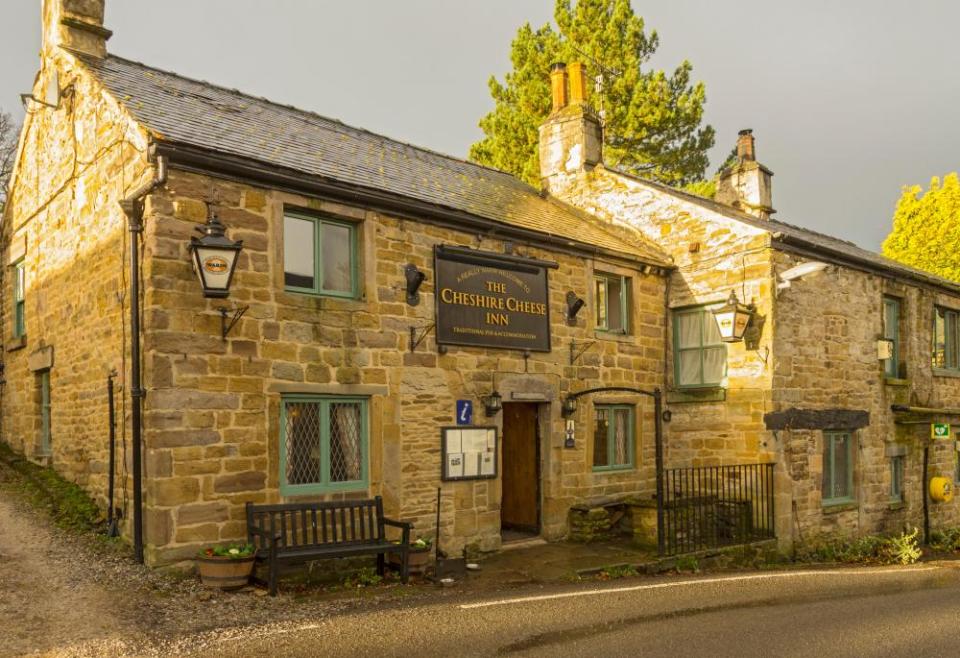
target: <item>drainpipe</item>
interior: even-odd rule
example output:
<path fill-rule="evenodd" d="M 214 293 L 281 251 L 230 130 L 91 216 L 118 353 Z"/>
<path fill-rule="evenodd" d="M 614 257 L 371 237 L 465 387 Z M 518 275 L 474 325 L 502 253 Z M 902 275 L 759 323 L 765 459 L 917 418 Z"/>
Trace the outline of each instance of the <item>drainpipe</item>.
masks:
<path fill-rule="evenodd" d="M 143 228 L 143 198 L 167 180 L 166 159 L 162 156 L 157 156 L 153 179 L 139 186 L 120 201 L 120 205 L 128 219 L 130 258 L 129 266 L 130 276 L 130 351 L 131 359 L 130 376 L 132 452 L 133 487 L 133 527 L 135 560 L 141 564 L 144 560 L 142 506 L 142 450 L 141 446 L 142 424 L 142 402 L 145 392 L 141 387 L 140 316 L 140 280 L 139 243 Z"/>

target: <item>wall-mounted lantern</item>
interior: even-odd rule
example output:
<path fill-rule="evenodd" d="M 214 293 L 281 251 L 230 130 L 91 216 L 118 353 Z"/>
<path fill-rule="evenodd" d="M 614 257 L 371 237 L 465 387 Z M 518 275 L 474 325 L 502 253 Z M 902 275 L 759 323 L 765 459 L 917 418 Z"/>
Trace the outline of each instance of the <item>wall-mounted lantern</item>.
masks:
<path fill-rule="evenodd" d="M 491 417 L 499 413 L 502 409 L 502 396 L 495 390 L 488 396 L 481 399 L 485 409 L 486 416 Z"/>
<path fill-rule="evenodd" d="M 722 341 L 730 343 L 742 341 L 748 325 L 754 313 L 753 307 L 741 304 L 736 295 L 732 290 L 727 302 L 724 306 L 713 311 Z"/>
<path fill-rule="evenodd" d="M 568 291 L 566 296 L 567 314 L 567 322 L 571 325 L 575 324 L 577 315 L 585 304 L 585 300 L 579 297 L 572 291 Z"/>
<path fill-rule="evenodd" d="M 568 418 L 576 413 L 577 409 L 577 398 L 568 395 L 562 402 L 561 413 L 564 418 Z"/>
<path fill-rule="evenodd" d="M 409 305 L 414 306 L 418 305 L 420 301 L 419 289 L 426 277 L 425 273 L 421 271 L 413 264 L 407 264 L 404 268 L 406 283 L 406 301 Z"/>
<path fill-rule="evenodd" d="M 205 225 L 196 229 L 203 237 L 192 237 L 190 247 L 193 256 L 194 266 L 200 280 L 204 297 L 223 298 L 228 296 L 233 275 L 242 246 L 242 241 L 232 241 L 225 236 L 225 227 L 212 211 Z"/>

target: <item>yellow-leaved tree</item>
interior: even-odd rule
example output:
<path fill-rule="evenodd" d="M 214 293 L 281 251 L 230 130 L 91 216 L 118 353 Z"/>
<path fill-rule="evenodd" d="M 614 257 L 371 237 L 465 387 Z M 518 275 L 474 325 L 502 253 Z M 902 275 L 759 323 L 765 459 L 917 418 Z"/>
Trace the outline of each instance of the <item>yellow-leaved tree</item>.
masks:
<path fill-rule="evenodd" d="M 882 248 L 883 255 L 902 263 L 960 283 L 960 180 L 954 171 L 941 179 L 933 176 L 928 190 L 924 193 L 920 186 L 905 187 L 896 207 L 892 230 L 883 243 Z"/>

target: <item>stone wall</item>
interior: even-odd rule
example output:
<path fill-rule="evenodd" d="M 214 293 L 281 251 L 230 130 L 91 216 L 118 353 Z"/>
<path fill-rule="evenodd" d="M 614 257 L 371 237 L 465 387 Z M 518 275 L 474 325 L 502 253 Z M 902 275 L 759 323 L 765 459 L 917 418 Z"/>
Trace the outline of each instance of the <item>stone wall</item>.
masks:
<path fill-rule="evenodd" d="M 771 409 L 770 398 L 773 346 L 771 253 L 768 233 L 686 200 L 681 193 L 668 193 L 650 184 L 598 166 L 575 177 L 554 177 L 550 187 L 557 196 L 614 224 L 635 227 L 673 257 L 676 267 L 669 283 L 669 308 L 676 309 L 697 305 L 724 303 L 732 289 L 743 303 L 753 303 L 760 318 L 760 334 L 752 344 L 741 343 L 728 345 L 727 374 L 721 387 L 696 390 L 681 390 L 674 384 L 673 329 L 668 330 L 667 375 L 667 402 L 673 418 L 665 426 L 667 467 L 734 464 L 773 460 L 774 450 L 763 422 L 763 414 Z"/>
<path fill-rule="evenodd" d="M 805 540 L 819 534 L 862 534 L 899 531 L 908 526 L 923 527 L 922 507 L 927 485 L 922 476 L 923 450 L 929 448 L 928 478 L 937 475 L 955 477 L 956 453 L 954 441 L 930 441 L 930 421 L 957 422 L 957 417 L 893 414 L 891 404 L 907 404 L 926 407 L 956 407 L 960 396 L 960 378 L 934 375 L 931 365 L 932 323 L 935 303 L 958 308 L 960 298 L 850 268 L 833 266 L 822 272 L 796 280 L 776 298 L 777 332 L 775 339 L 774 406 L 778 411 L 793 409 L 827 410 L 836 409 L 868 411 L 869 425 L 855 432 L 856 441 L 854 481 L 857 503 L 824 508 L 822 494 L 824 438 L 822 428 L 796 428 L 775 432 L 777 444 L 782 448 L 795 506 L 794 532 L 801 532 Z M 901 377 L 890 379 L 884 376 L 884 362 L 878 359 L 876 340 L 883 335 L 882 299 L 885 294 L 901 298 Z M 906 454 L 903 504 L 890 502 L 890 454 Z M 930 503 L 931 527 L 957 525 L 960 520 L 960 503 Z M 777 269 L 782 271 L 806 259 L 777 253 Z"/>
<path fill-rule="evenodd" d="M 126 433 L 123 376 L 127 368 L 124 347 L 129 336 L 127 296 L 126 220 L 117 202 L 148 175 L 146 160 L 147 138 L 115 103 L 98 89 L 67 52 L 45 53 L 33 93 L 43 99 L 50 80 L 57 73 L 63 94 L 58 109 L 35 105 L 25 119 L 15 176 L 3 223 L 3 307 L 2 324 L 6 383 L 2 392 L 3 440 L 32 459 L 52 465 L 60 473 L 83 486 L 102 506 L 106 507 L 108 434 L 107 376 L 113 370 L 117 371 L 117 504 L 122 509 L 128 489 L 123 478 Z M 22 258 L 26 268 L 25 339 L 13 338 L 13 286 L 11 265 Z M 41 451 L 40 370 L 50 365 L 51 452 Z"/>
<path fill-rule="evenodd" d="M 520 352 L 454 347 L 439 355 L 432 334 L 412 353 L 409 347 L 410 326 L 424 332 L 433 323 L 433 247 L 442 243 L 503 252 L 503 241 L 363 209 L 172 170 L 166 189 L 150 197 L 146 210 L 145 263 L 145 328 L 146 406 L 148 559 L 155 564 L 189 558 L 199 544 L 242 537 L 243 502 L 281 501 L 278 485 L 279 404 L 284 391 L 370 395 L 370 490 L 341 495 L 383 494 L 388 514 L 415 522 L 415 534 L 433 535 L 436 489 L 440 484 L 439 427 L 452 424 L 456 399 L 472 399 L 483 423 L 481 398 L 496 387 L 508 403 L 516 393 L 540 393 L 548 402 L 540 406 L 543 535 L 553 538 L 565 535 L 567 510 L 575 502 L 605 500 L 654 490 L 652 404 L 633 395 L 595 396 L 593 400 L 638 403 L 637 469 L 604 473 L 592 472 L 592 405 L 580 404 L 575 449 L 564 448 L 560 400 L 565 392 L 606 385 L 652 388 L 662 384 L 664 348 L 664 278 L 621 263 L 602 263 L 603 270 L 633 277 L 632 334 L 614 337 L 592 329 L 593 260 L 518 243 L 516 253 L 559 263 L 550 273 L 552 351 L 523 358 Z M 285 207 L 326 214 L 360 224 L 362 298 L 347 300 L 289 293 L 283 290 L 281 226 Z M 186 250 L 194 228 L 206 218 L 204 199 L 219 195 L 219 213 L 231 238 L 245 241 L 228 304 L 250 307 L 225 342 L 220 339 L 220 301 L 203 299 Z M 468 543 L 487 551 L 499 547 L 501 480 L 443 483 L 442 538 L 444 548 L 453 552 Z M 418 307 L 405 304 L 403 267 L 411 262 L 427 274 Z M 568 289 L 589 301 L 572 328 L 562 318 Z M 571 366 L 570 341 L 590 348 Z M 502 414 L 488 420 L 500 426 Z"/>

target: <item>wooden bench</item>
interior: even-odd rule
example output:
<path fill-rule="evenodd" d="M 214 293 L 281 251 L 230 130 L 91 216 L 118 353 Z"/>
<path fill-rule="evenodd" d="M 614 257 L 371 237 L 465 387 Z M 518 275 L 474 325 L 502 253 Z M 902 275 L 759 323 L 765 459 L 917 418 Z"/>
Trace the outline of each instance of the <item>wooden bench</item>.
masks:
<path fill-rule="evenodd" d="M 247 503 L 246 508 L 248 542 L 257 547 L 257 564 L 265 563 L 269 569 L 267 585 L 271 596 L 276 596 L 278 571 L 281 567 L 334 557 L 349 557 L 368 554 L 377 554 L 377 574 L 384 575 L 386 552 L 398 552 L 401 557 L 400 575 L 403 583 L 408 582 L 409 570 L 408 558 L 411 524 L 384 518 L 382 498 L 378 496 L 372 499 L 325 502 L 258 505 Z M 397 544 L 387 540 L 385 526 L 400 528 L 402 532 L 401 542 Z"/>

